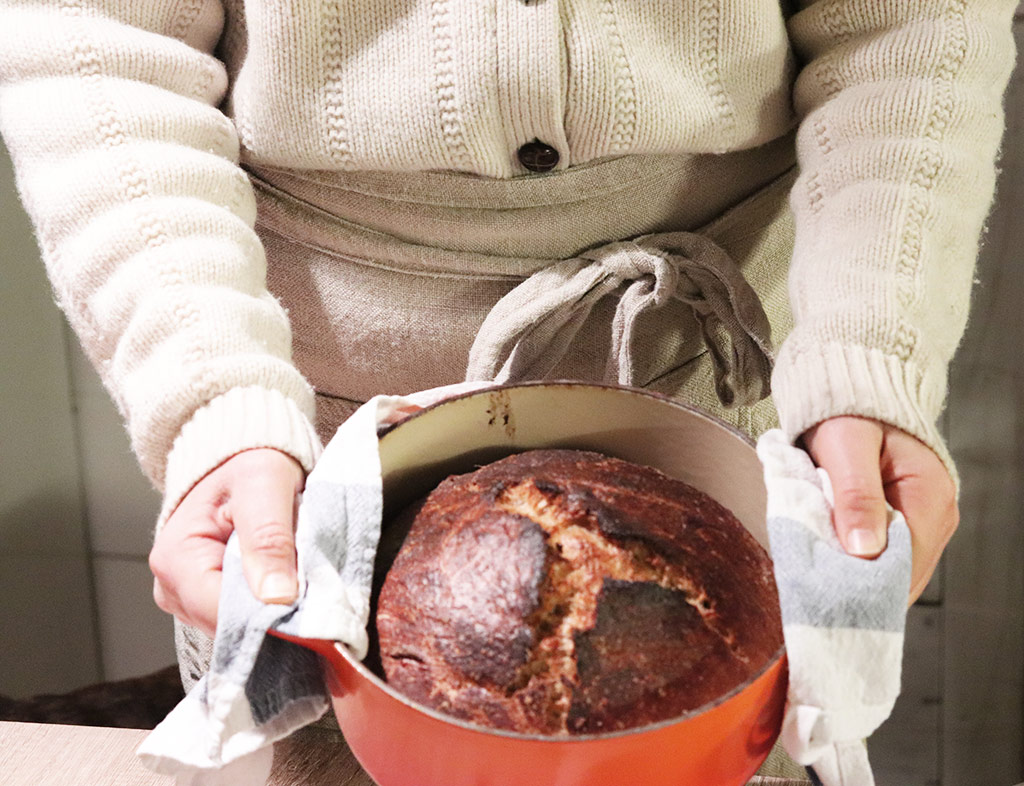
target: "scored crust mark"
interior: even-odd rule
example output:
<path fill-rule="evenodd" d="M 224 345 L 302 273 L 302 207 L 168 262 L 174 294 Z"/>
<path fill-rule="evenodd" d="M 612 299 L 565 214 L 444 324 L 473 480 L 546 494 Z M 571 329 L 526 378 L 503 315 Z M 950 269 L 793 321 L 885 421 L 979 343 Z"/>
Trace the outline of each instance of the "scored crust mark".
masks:
<path fill-rule="evenodd" d="M 581 680 L 580 668 L 591 672 L 602 658 L 595 655 L 595 640 L 606 646 L 610 638 L 598 624 L 599 616 L 625 594 L 650 601 L 652 597 L 646 587 L 666 589 L 658 614 L 674 614 L 678 628 L 684 628 L 680 610 L 670 608 L 684 601 L 697 613 L 687 618 L 689 629 L 697 619 L 719 639 L 721 644 L 705 644 L 719 651 L 719 658 L 735 657 L 747 664 L 749 658 L 739 650 L 734 633 L 719 619 L 713 602 L 704 589 L 679 565 L 669 564 L 662 555 L 637 538 L 609 538 L 602 534 L 597 513 L 580 494 L 569 494 L 560 485 L 543 478 L 529 478 L 513 485 L 503 485 L 494 496 L 496 508 L 534 521 L 547 535 L 547 545 L 552 554 L 547 578 L 541 590 L 541 604 L 530 621 L 538 636 L 531 656 L 507 691 L 508 696 L 526 687 L 535 676 L 545 676 L 555 688 L 552 720 L 558 728 L 579 733 L 598 730 L 605 724 L 590 717 L 596 713 L 586 696 L 573 700 L 576 690 L 583 687 L 583 693 L 624 692 L 629 698 L 620 700 L 629 707 L 644 703 L 633 688 L 588 674 Z M 616 661 L 605 652 L 603 660 Z M 608 697 L 603 695 L 601 703 L 608 704 Z"/>
<path fill-rule="evenodd" d="M 609 537 L 602 530 L 599 511 L 588 505 L 583 495 L 566 493 L 559 485 L 548 480 L 530 478 L 515 485 L 503 488 L 495 502 L 499 508 L 533 520 L 548 534 L 548 548 L 554 548 L 558 556 L 574 567 L 567 575 L 567 581 L 575 591 L 571 600 L 570 622 L 573 631 L 593 627 L 597 616 L 597 601 L 604 579 L 640 582 L 653 582 L 664 588 L 682 592 L 707 626 L 717 634 L 742 661 L 749 660 L 738 648 L 735 634 L 723 623 L 716 610 L 715 604 L 706 591 L 681 564 L 670 564 L 665 557 L 639 538 Z"/>

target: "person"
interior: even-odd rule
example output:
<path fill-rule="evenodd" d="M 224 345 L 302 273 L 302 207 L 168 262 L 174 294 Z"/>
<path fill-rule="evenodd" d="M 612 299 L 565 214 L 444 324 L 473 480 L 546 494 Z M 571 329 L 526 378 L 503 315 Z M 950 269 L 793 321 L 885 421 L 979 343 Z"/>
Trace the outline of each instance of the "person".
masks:
<path fill-rule="evenodd" d="M 955 470 L 936 424 L 945 397 L 946 369 L 965 325 L 977 245 L 994 187 L 1003 91 L 1015 57 L 1010 27 L 1017 0 L 806 0 L 796 3 L 558 1 L 338 0 L 311 5 L 285 0 L 2 1 L 0 125 L 58 300 L 123 414 L 141 467 L 165 496 L 151 557 L 157 604 L 177 618 L 186 684 L 202 671 L 198 631 L 213 633 L 224 542 L 237 531 L 249 585 L 265 602 L 291 602 L 297 592 L 292 531 L 296 498 L 324 440 L 355 406 L 377 392 L 410 392 L 475 376 L 602 379 L 648 387 L 700 405 L 753 435 L 779 423 L 833 478 L 836 529 L 847 551 L 869 559 L 885 549 L 885 502 L 905 512 L 913 537 L 912 601 L 921 593 L 957 523 Z"/>

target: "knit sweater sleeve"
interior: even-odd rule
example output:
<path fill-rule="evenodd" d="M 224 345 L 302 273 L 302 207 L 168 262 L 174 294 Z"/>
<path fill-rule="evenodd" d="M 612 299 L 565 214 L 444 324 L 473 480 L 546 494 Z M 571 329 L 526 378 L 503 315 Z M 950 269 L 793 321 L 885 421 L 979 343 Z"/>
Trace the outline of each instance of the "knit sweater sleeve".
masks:
<path fill-rule="evenodd" d="M 254 232 L 255 200 L 244 172 L 238 167 L 239 143 L 231 122 L 217 108 L 228 85 L 224 67 L 212 54 L 224 21 L 218 0 L 62 0 L 0 0 L 0 128 L 14 160 L 19 193 L 34 223 L 55 295 L 126 421 L 132 444 L 144 471 L 165 496 L 164 517 L 201 476 L 240 449 L 269 446 L 287 451 L 309 470 L 320 447 L 312 427 L 313 392 L 290 362 L 290 334 L 285 312 L 266 290 L 264 253 Z"/>
<path fill-rule="evenodd" d="M 791 196 L 797 236 L 790 276 L 790 297 L 795 326 L 780 351 L 771 383 L 783 427 L 793 439 L 826 418 L 846 414 L 867 416 L 897 426 L 928 444 L 956 475 L 936 424 L 947 390 L 947 369 L 965 327 L 978 242 L 994 190 L 996 153 L 1003 129 L 1002 96 L 1015 56 L 1010 24 L 1017 0 L 805 0 L 789 23 L 790 36 L 803 65 L 795 86 L 794 103 L 801 120 L 797 145 L 801 173 Z"/>

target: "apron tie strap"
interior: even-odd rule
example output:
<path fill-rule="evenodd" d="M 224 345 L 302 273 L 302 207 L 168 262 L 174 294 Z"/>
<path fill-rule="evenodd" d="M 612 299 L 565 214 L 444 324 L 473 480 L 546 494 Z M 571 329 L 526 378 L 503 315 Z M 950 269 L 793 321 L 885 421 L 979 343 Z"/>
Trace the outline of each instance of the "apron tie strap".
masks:
<path fill-rule="evenodd" d="M 769 322 L 758 297 L 726 252 L 708 238 L 688 232 L 651 234 L 629 241 L 612 243 L 554 263 L 533 274 L 499 300 L 486 317 L 470 351 L 466 380 L 504 383 L 546 378 L 556 367 L 599 300 L 626 285 L 619 297 L 612 323 L 612 342 L 603 382 L 636 385 L 633 340 L 637 319 L 648 309 L 660 307 L 674 297 L 692 308 L 713 361 L 716 393 L 724 406 L 751 405 L 769 394 L 772 360 Z"/>

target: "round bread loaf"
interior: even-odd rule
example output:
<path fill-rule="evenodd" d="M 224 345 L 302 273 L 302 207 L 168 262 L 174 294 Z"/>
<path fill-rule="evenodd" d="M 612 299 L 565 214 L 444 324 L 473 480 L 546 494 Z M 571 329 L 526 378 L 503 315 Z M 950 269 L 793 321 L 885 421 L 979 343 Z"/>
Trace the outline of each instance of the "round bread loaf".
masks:
<path fill-rule="evenodd" d="M 709 496 L 656 470 L 594 453 L 568 450 L 539 450 L 518 454 L 441 483 L 424 502 L 382 586 L 376 619 L 383 668 L 388 682 L 405 695 L 441 712 L 491 727 L 538 734 L 583 734 L 625 729 L 674 717 L 724 695 L 762 669 L 782 645 L 778 603 L 768 555 L 733 515 Z"/>

